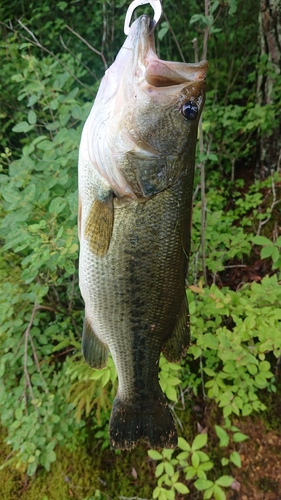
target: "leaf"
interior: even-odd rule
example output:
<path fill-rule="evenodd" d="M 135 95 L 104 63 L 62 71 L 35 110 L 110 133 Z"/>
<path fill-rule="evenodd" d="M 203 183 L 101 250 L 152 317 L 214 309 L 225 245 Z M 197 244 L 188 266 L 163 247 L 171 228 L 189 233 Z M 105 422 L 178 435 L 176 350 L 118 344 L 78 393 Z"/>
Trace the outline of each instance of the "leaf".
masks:
<path fill-rule="evenodd" d="M 233 441 L 236 442 L 242 442 L 248 439 L 250 437 L 240 432 L 238 432 L 233 434 Z"/>
<path fill-rule="evenodd" d="M 277 247 L 281 247 L 281 236 L 279 236 L 275 242 L 275 244 Z"/>
<path fill-rule="evenodd" d="M 230 454 L 230 461 L 235 465 L 240 468 L 241 466 L 241 458 L 238 452 L 235 451 Z"/>
<path fill-rule="evenodd" d="M 155 499 L 159 497 L 160 491 L 161 491 L 159 486 L 157 486 L 153 491 L 153 499 Z"/>
<path fill-rule="evenodd" d="M 197 453 L 195 452 L 194 452 L 191 457 L 192 466 L 197 470 L 200 462 L 200 459 Z"/>
<path fill-rule="evenodd" d="M 174 487 L 178 492 L 182 494 L 186 494 L 190 491 L 187 486 L 182 483 L 177 482 L 173 484 Z"/>
<path fill-rule="evenodd" d="M 230 487 L 234 480 L 231 476 L 225 475 L 223 475 L 215 481 L 215 484 L 224 487 Z"/>
<path fill-rule="evenodd" d="M 66 204 L 65 200 L 61 197 L 56 197 L 58 198 L 53 199 L 50 205 L 49 210 L 50 213 L 56 215 L 54 214 L 58 214 L 65 208 Z"/>
<path fill-rule="evenodd" d="M 202 491 L 207 489 L 211 487 L 214 483 L 212 481 L 203 479 L 197 479 L 194 484 L 197 490 Z"/>
<path fill-rule="evenodd" d="M 156 478 L 162 475 L 164 471 L 164 463 L 162 462 L 158 464 L 155 471 L 155 476 Z"/>
<path fill-rule="evenodd" d="M 161 26 L 158 32 L 158 37 L 161 42 L 162 40 L 167 33 L 168 33 L 169 29 L 169 25 L 166 21 L 161 23 Z"/>
<path fill-rule="evenodd" d="M 269 371 L 271 367 L 270 363 L 268 361 L 264 360 L 259 363 L 259 370 L 262 371 Z"/>
<path fill-rule="evenodd" d="M 189 444 L 184 438 L 180 437 L 178 439 L 178 446 L 181 450 L 186 451 L 190 451 L 191 449 L 190 445 Z"/>
<path fill-rule="evenodd" d="M 257 235 L 251 238 L 251 241 L 255 244 L 264 246 L 265 245 L 273 245 L 272 241 L 266 237 Z"/>
<path fill-rule="evenodd" d="M 208 437 L 208 436 L 205 432 L 204 434 L 200 434 L 196 436 L 192 444 L 192 449 L 193 451 L 198 450 L 202 448 L 206 445 Z"/>
<path fill-rule="evenodd" d="M 172 401 L 177 401 L 178 397 L 177 399 L 177 392 L 175 388 L 173 387 L 167 386 L 166 390 L 165 391 L 166 396 Z"/>
<path fill-rule="evenodd" d="M 280 253 L 277 247 L 275 245 L 273 248 L 272 254 L 271 256 L 274 264 L 278 261 L 280 257 Z"/>
<path fill-rule="evenodd" d="M 226 500 L 226 497 L 224 492 L 219 485 L 216 484 L 215 483 L 213 492 L 215 500 Z"/>
<path fill-rule="evenodd" d="M 27 469 L 27 473 L 29 476 L 33 476 L 35 473 L 38 465 L 37 461 L 35 461 L 30 464 L 29 464 Z"/>
<path fill-rule="evenodd" d="M 162 456 L 158 451 L 154 450 L 148 450 L 148 455 L 151 459 L 156 460 L 162 460 L 163 458 Z"/>
<path fill-rule="evenodd" d="M 24 132 L 26 133 L 34 128 L 34 125 L 32 125 L 26 122 L 27 121 L 23 121 L 19 123 L 12 128 L 12 131 L 15 132 L 19 133 Z"/>
<path fill-rule="evenodd" d="M 221 463 L 223 467 L 228 465 L 229 463 L 229 459 L 228 459 L 225 457 L 224 456 L 221 460 Z"/>
<path fill-rule="evenodd" d="M 170 464 L 172 463 L 166 462 L 164 464 L 164 468 L 166 472 L 168 475 L 168 476 L 172 477 L 174 473 L 174 467 Z"/>
<path fill-rule="evenodd" d="M 264 259 L 272 256 L 273 252 L 274 252 L 274 248 L 273 244 L 269 245 L 268 245 L 262 248 L 261 253 L 261 258 Z"/>
<path fill-rule="evenodd" d="M 251 414 L 253 410 L 253 408 L 251 404 L 247 403 L 244 406 L 243 404 L 242 411 L 242 416 L 247 416 Z"/>
<path fill-rule="evenodd" d="M 221 426 L 215 425 L 215 430 L 218 437 L 220 441 L 220 447 L 224 447 L 228 446 L 229 442 L 229 436 L 228 434 Z"/>
<path fill-rule="evenodd" d="M 204 346 L 214 350 L 217 350 L 218 348 L 218 339 L 215 337 L 216 336 L 210 333 L 208 333 L 204 335 L 202 341 L 203 339 Z"/>
<path fill-rule="evenodd" d="M 37 117 L 36 113 L 32 110 L 31 109 L 28 113 L 28 117 L 27 118 L 30 125 L 34 125 L 37 121 Z"/>

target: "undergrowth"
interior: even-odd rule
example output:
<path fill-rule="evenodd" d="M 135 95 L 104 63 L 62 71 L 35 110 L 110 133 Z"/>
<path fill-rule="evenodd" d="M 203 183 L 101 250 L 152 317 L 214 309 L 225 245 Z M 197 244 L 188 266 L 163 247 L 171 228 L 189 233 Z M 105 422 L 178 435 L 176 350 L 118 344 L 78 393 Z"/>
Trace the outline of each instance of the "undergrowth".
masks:
<path fill-rule="evenodd" d="M 229 487 L 236 489 L 235 470 L 241 466 L 240 445 L 247 437 L 239 429 L 239 420 L 266 411 L 276 394 L 281 353 L 280 272 L 280 179 L 277 172 L 262 182 L 249 183 L 236 178 L 238 163 L 246 170 L 255 159 L 256 135 L 267 130 L 278 111 L 276 103 L 263 107 L 256 105 L 253 83 L 257 69 L 256 58 L 249 53 L 249 70 L 240 75 L 238 70 L 244 66 L 244 45 L 234 61 L 239 85 L 232 81 L 225 62 L 210 65 L 210 86 L 203 119 L 206 147 L 197 155 L 191 252 L 187 288 L 191 319 L 192 346 L 181 365 L 170 364 L 160 357 L 160 383 L 173 412 L 180 436 L 178 450 L 152 451 L 144 444 L 131 453 L 116 453 L 109 449 L 108 422 L 117 385 L 116 372 L 111 358 L 103 371 L 92 370 L 83 362 L 80 352 L 83 306 L 78 287 L 77 264 L 78 250 L 77 227 L 77 157 L 82 128 L 98 86 L 98 79 L 89 75 L 84 52 L 76 39 L 75 52 L 68 50 L 57 57 L 48 49 L 53 45 L 58 51 L 59 35 L 63 31 L 66 2 L 59 2 L 55 9 L 57 17 L 53 24 L 45 20 L 51 8 L 45 2 L 42 14 L 42 34 L 47 37 L 46 46 L 39 46 L 25 28 L 40 25 L 40 13 L 36 7 L 32 15 L 27 5 L 25 14 L 31 17 L 25 26 L 25 15 L 18 31 L 8 21 L 4 28 L 5 42 L 0 43 L 1 73 L 9 84 L 9 91 L 1 83 L 2 99 L 0 143 L 1 237 L 0 272 L 0 413 L 2 432 L 0 479 L 2 500 L 27 499 L 58 500 L 73 498 L 80 500 L 135 497 L 177 499 L 190 493 L 198 498 L 223 500 Z M 213 18 L 199 15 L 190 26 L 190 43 L 196 32 L 194 22 L 210 27 L 210 51 L 227 47 L 222 34 L 213 24 L 216 9 L 230 8 L 233 15 L 239 2 L 233 0 L 225 3 L 211 1 Z M 202 200 L 200 196 L 200 166 L 203 162 L 207 170 L 204 239 L 208 283 L 203 284 L 204 267 L 202 263 Z M 160 29 L 161 48 L 169 59 L 172 46 L 168 24 L 163 23 Z M 222 274 L 234 267 L 241 270 L 241 280 L 222 288 Z M 97 11 L 95 28 L 111 16 L 109 2 Z M 114 28 L 103 48 L 112 59 L 114 52 Z M 224 10 L 223 22 L 233 28 L 235 19 Z M 254 266 L 261 262 L 266 263 L 265 272 L 259 273 Z M 204 421 L 200 413 L 202 406 L 212 414 Z M 251 277 L 245 282 L 242 271 L 249 268 Z M 78 15 L 74 3 L 66 14 Z M 247 30 L 241 30 L 240 42 L 248 37 Z M 191 6 L 196 13 L 199 7 L 195 1 Z M 233 43 L 234 36 L 231 30 L 228 43 Z M 98 67 L 101 75 L 103 65 L 99 59 Z"/>

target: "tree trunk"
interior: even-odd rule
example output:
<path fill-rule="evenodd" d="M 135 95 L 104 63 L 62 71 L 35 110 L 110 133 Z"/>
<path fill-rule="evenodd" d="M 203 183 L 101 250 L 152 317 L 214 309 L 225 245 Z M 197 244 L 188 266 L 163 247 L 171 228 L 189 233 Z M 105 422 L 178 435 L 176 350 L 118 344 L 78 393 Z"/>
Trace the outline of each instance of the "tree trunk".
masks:
<path fill-rule="evenodd" d="M 261 7 L 259 17 L 259 33 L 260 59 L 263 60 L 266 54 L 268 63 L 272 66 L 272 71 L 266 71 L 258 76 L 257 93 L 258 103 L 263 106 L 277 104 L 274 95 L 274 87 L 278 78 L 281 79 L 281 5 L 280 0 L 261 0 Z M 276 106 L 276 122 L 273 127 L 267 132 L 263 132 L 260 137 L 259 152 L 259 159 L 256 170 L 256 178 L 261 180 L 267 177 L 275 171 L 280 170 L 281 156 L 281 118 L 280 107 Z"/>

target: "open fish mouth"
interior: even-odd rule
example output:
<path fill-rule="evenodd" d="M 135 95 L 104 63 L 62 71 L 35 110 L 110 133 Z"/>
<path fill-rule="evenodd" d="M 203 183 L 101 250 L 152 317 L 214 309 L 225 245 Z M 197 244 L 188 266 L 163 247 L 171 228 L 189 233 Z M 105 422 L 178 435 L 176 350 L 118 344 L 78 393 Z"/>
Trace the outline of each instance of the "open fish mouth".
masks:
<path fill-rule="evenodd" d="M 150 19 L 147 15 L 141 15 L 132 25 L 130 29 L 129 34 L 122 48 L 132 51 L 132 63 L 135 70 L 135 75 L 138 76 L 142 73 L 147 83 L 155 87 L 165 87 L 183 84 L 183 83 L 201 81 L 205 79 L 208 65 L 207 61 L 202 61 L 198 63 L 189 63 L 165 61 L 160 59 L 156 54 L 154 38 L 154 33 L 155 21 Z"/>

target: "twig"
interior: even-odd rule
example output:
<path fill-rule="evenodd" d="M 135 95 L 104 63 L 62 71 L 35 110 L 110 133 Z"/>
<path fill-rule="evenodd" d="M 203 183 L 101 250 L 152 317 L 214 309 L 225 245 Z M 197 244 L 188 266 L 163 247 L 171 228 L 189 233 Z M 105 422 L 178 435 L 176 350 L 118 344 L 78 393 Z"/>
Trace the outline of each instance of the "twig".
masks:
<path fill-rule="evenodd" d="M 183 54 L 180 47 L 179 43 L 171 25 L 170 24 L 168 19 L 164 11 L 163 14 L 163 15 L 167 23 L 168 23 L 169 29 L 171 32 L 177 47 L 183 62 L 186 62 Z"/>
<path fill-rule="evenodd" d="M 119 496 L 118 498 L 121 500 L 147 500 L 149 499 L 145 499 L 138 497 L 134 496 L 136 497 L 129 497 Z"/>
<path fill-rule="evenodd" d="M 66 28 L 70 31 L 82 41 L 89 49 L 95 53 L 100 56 L 104 64 L 106 70 L 108 67 L 108 65 L 106 60 L 102 52 L 99 51 L 93 47 L 78 33 L 70 27 L 71 26 L 66 25 Z"/>
<path fill-rule="evenodd" d="M 261 228 L 270 220 L 273 210 L 274 206 L 280 202 L 281 200 L 277 201 L 276 200 L 276 190 L 275 186 L 274 175 L 272 175 L 271 178 L 271 187 L 273 198 L 272 203 L 270 207 L 270 211 L 268 217 L 264 220 L 263 221 L 261 220 L 260 219 L 258 228 L 257 232 L 257 235 L 260 235 Z"/>
<path fill-rule="evenodd" d="M 206 254 L 205 236 L 206 216 L 206 205 L 205 182 L 205 164 L 202 160 L 199 165 L 201 174 L 201 219 L 201 240 L 202 260 L 202 264 L 203 274 L 205 285 L 207 284 Z M 199 126 L 199 147 L 200 155 L 202 156 L 204 152 L 203 128 L 202 125 L 202 117 L 200 117 Z M 191 41 L 193 42 L 195 57 L 195 62 L 198 63 L 198 42 L 196 37 Z"/>
<path fill-rule="evenodd" d="M 201 378 L 202 390 L 203 398 L 206 399 L 206 395 L 205 390 L 204 382 L 203 367 L 202 354 L 200 354 L 200 368 Z"/>
<path fill-rule="evenodd" d="M 73 302 L 74 293 L 75 285 L 75 281 L 76 277 L 75 276 L 75 272 L 73 275 L 71 286 L 71 293 L 68 307 L 68 311 L 71 311 Z"/>
<path fill-rule="evenodd" d="M 45 392 L 49 394 L 49 390 L 46 382 L 43 376 L 39 363 L 36 351 L 32 337 L 30 331 L 29 334 L 29 339 L 32 347 L 33 355 L 37 369 L 43 384 L 45 388 Z M 37 310 L 41 307 L 39 307 L 35 310 Z"/>
<path fill-rule="evenodd" d="M 224 266 L 224 269 L 236 268 L 240 268 L 247 267 L 247 265 L 240 264 L 240 265 L 238 264 L 236 265 L 234 265 Z"/>
<path fill-rule="evenodd" d="M 74 52 L 69 49 L 64 42 L 62 37 L 60 34 L 60 40 L 63 47 L 66 50 L 71 54 L 73 58 L 87 70 L 90 75 L 94 77 L 96 81 L 99 81 L 98 77 L 96 76 L 94 72 L 92 72 L 88 66 L 74 54 Z"/>
<path fill-rule="evenodd" d="M 35 398 L 30 378 L 27 367 L 28 345 L 28 341 L 30 341 L 32 348 L 34 360 L 39 374 L 43 384 L 45 387 L 45 392 L 49 393 L 48 387 L 42 373 L 39 363 L 36 351 L 33 340 L 31 334 L 31 330 L 37 310 L 44 310 L 53 311 L 55 310 L 48 306 L 38 305 L 35 302 L 32 312 L 30 320 L 24 334 L 24 364 L 25 386 L 25 398 L 27 401 L 26 392 L 26 388 L 28 388 L 32 399 L 34 402 Z M 37 404 L 36 406 L 37 410 L 38 411 Z"/>
<path fill-rule="evenodd" d="M 26 388 L 28 388 L 31 396 L 31 400 L 35 400 L 35 398 L 27 367 L 28 345 L 28 339 L 30 334 L 30 330 L 33 324 L 37 308 L 37 304 L 34 304 L 33 309 L 29 323 L 24 334 L 24 340 L 25 338 L 24 347 L 24 364 L 25 386 L 25 399 L 27 400 L 26 392 Z M 36 406 L 38 412 L 38 408 L 36 404 Z"/>

